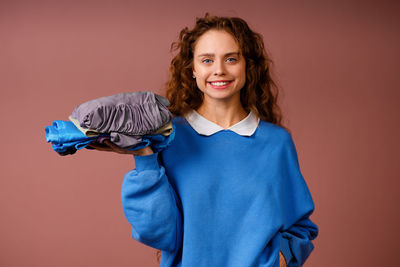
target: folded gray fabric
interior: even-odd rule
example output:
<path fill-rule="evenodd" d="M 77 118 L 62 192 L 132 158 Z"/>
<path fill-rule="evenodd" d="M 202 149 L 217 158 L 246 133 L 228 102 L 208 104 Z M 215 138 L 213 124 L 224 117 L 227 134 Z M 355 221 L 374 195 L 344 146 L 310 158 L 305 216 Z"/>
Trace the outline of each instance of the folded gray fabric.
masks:
<path fill-rule="evenodd" d="M 114 143 L 121 147 L 127 148 L 135 145 L 141 142 L 142 140 L 142 136 L 136 136 L 123 134 L 115 132 L 111 132 L 110 135 L 110 140 Z"/>
<path fill-rule="evenodd" d="M 97 131 L 100 133 L 111 133 L 111 141 L 122 147 L 133 146 L 141 140 L 140 136 L 153 133 L 166 124 L 172 119 L 172 114 L 168 111 L 169 100 L 150 91 L 138 92 L 124 93 L 103 97 L 88 101 L 76 107 L 71 116 L 79 121 L 81 127 Z"/>

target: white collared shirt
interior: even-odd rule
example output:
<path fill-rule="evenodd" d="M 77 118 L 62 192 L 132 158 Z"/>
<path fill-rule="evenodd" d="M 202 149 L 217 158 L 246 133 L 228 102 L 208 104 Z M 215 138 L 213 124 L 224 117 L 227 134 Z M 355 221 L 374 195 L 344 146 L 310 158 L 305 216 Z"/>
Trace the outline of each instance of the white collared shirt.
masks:
<path fill-rule="evenodd" d="M 254 133 L 258 126 L 260 120 L 251 110 L 247 117 L 235 124 L 226 129 L 209 120 L 202 116 L 194 110 L 192 110 L 186 114 L 185 117 L 188 122 L 195 131 L 199 134 L 209 136 L 223 130 L 230 130 L 240 135 L 245 136 L 250 136 Z"/>

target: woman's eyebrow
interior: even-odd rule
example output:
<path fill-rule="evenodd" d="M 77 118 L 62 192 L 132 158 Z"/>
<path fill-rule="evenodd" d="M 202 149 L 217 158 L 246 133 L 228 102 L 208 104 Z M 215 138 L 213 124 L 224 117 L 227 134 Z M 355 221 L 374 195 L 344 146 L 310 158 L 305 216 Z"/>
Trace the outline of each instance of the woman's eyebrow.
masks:
<path fill-rule="evenodd" d="M 213 57 L 216 55 L 212 53 L 204 53 L 197 56 L 200 57 L 205 57 L 203 56 L 209 57 Z M 226 57 L 234 55 L 239 56 L 240 54 L 240 52 L 231 52 L 227 53 L 223 56 Z"/>

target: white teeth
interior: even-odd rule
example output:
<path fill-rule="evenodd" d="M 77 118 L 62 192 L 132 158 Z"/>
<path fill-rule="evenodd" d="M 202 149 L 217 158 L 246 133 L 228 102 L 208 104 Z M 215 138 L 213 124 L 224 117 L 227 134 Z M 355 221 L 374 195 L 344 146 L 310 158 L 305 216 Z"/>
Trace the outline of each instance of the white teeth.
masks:
<path fill-rule="evenodd" d="M 212 82 L 210 83 L 214 86 L 223 86 L 229 84 L 229 82 Z"/>

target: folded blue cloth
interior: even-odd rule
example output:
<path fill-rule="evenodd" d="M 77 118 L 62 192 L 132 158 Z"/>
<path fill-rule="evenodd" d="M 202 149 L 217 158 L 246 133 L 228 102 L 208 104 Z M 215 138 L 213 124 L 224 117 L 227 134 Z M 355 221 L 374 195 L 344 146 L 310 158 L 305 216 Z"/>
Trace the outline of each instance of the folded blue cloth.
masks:
<path fill-rule="evenodd" d="M 175 127 L 173 124 L 173 129 L 172 133 L 168 136 L 160 135 L 162 134 L 154 135 L 147 135 L 143 137 L 143 139 L 147 139 L 149 140 L 151 144 L 150 145 L 152 149 L 155 153 L 158 152 L 162 151 L 164 149 L 174 140 L 175 136 Z"/>
<path fill-rule="evenodd" d="M 168 136 L 165 136 L 160 134 L 154 135 L 146 135 L 142 137 L 142 141 L 136 145 L 130 148 L 127 149 L 131 150 L 136 150 L 149 146 L 152 148 L 153 152 L 159 152 L 167 147 L 173 140 L 175 136 L 175 131 L 171 131 L 173 132 Z"/>
<path fill-rule="evenodd" d="M 104 140 L 104 137 L 110 137 L 110 134 L 106 133 L 101 134 L 95 137 L 88 137 L 83 133 L 70 121 L 57 120 L 52 122 L 52 126 L 46 126 L 45 129 L 47 142 L 52 142 L 52 149 L 62 156 L 73 154 L 78 150 L 85 148 L 92 142 L 97 142 L 98 139 Z M 141 140 L 133 146 L 129 147 L 124 147 L 130 150 L 137 150 L 149 146 L 153 149 L 154 152 L 158 152 L 167 147 L 174 138 L 175 134 L 174 129 L 168 137 L 161 134 L 154 135 L 136 136 L 135 137 Z"/>
<path fill-rule="evenodd" d="M 93 142 L 93 139 L 89 139 L 91 140 L 81 140 L 68 142 L 62 143 L 52 143 L 52 147 L 54 151 L 59 152 L 64 152 L 71 148 L 75 148 L 77 150 L 84 148 L 92 142 Z"/>
<path fill-rule="evenodd" d="M 52 126 L 45 126 L 46 138 L 46 142 L 52 142 L 52 146 L 53 150 L 63 155 L 68 154 L 72 154 L 76 152 L 76 151 L 85 147 L 98 137 L 88 137 L 84 134 L 70 121 L 57 120 L 52 122 Z"/>
<path fill-rule="evenodd" d="M 47 142 L 58 143 L 65 143 L 73 141 L 74 142 L 80 140 L 88 140 L 89 138 L 83 133 L 70 121 L 56 120 L 57 121 L 53 121 L 52 126 L 47 126 L 45 127 L 46 135 L 46 140 Z"/>

